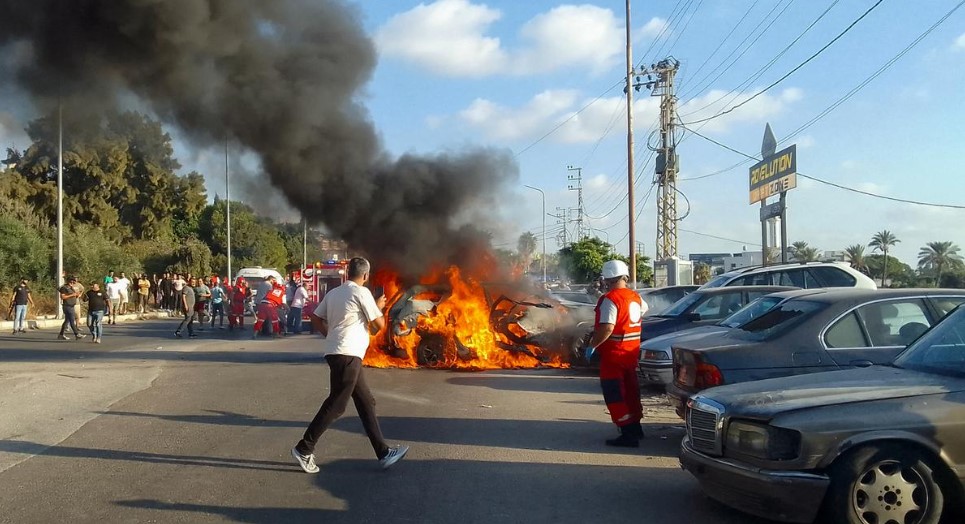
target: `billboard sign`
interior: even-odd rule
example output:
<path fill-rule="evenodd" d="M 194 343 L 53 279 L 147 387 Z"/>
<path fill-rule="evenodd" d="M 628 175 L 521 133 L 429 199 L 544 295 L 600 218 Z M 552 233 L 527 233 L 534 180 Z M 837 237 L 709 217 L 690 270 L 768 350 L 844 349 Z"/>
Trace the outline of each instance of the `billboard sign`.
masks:
<path fill-rule="evenodd" d="M 749 196 L 750 204 L 757 203 L 771 196 L 785 192 L 796 187 L 797 183 L 796 174 L 796 145 L 792 145 L 787 148 L 766 157 L 760 162 L 752 166 L 749 171 Z"/>

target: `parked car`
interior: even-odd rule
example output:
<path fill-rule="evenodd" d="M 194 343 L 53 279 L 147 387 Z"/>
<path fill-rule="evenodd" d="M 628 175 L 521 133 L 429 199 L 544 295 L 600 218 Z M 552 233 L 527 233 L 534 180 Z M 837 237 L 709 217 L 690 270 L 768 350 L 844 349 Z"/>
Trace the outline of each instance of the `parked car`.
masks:
<path fill-rule="evenodd" d="M 637 292 L 648 306 L 648 310 L 644 317 L 651 316 L 662 313 L 669 307 L 701 286 L 693 285 L 679 285 L 654 288 L 650 288 L 638 289 Z"/>
<path fill-rule="evenodd" d="M 707 495 L 729 506 L 770 519 L 801 523 L 818 522 L 854 524 L 963 522 L 965 470 L 965 307 L 959 307 L 917 340 L 888 366 L 876 366 L 717 387 L 696 396 L 688 402 L 686 436 L 681 443 L 680 458 L 682 466 L 697 478 Z"/>
<path fill-rule="evenodd" d="M 701 289 L 739 285 L 772 285 L 791 286 L 804 289 L 818 288 L 847 287 L 870 289 L 877 289 L 875 282 L 867 276 L 845 264 L 830 262 L 815 262 L 773 265 L 764 267 L 758 266 L 739 269 L 721 274 L 703 285 Z"/>
<path fill-rule="evenodd" d="M 701 390 L 714 386 L 891 362 L 905 347 L 965 299 L 965 290 L 921 289 L 822 289 L 784 292 L 771 295 L 787 299 L 760 316 L 722 335 L 673 344 L 673 380 L 667 387 L 668 397 L 681 417 L 688 398 Z"/>
<path fill-rule="evenodd" d="M 638 373 L 641 385 L 650 386 L 665 386 L 673 380 L 673 369 L 672 346 L 677 343 L 684 344 L 692 340 L 696 341 L 708 337 L 718 336 L 729 330 L 737 329 L 742 325 L 759 316 L 785 299 L 768 294 L 753 301 L 728 317 L 714 324 L 693 327 L 648 339 L 642 342 Z"/>
<path fill-rule="evenodd" d="M 642 322 L 641 341 L 672 332 L 702 325 L 714 324 L 736 312 L 755 299 L 776 292 L 793 290 L 797 288 L 782 286 L 731 286 L 727 287 L 697 290 L 688 294 L 660 313 L 646 317 Z"/>

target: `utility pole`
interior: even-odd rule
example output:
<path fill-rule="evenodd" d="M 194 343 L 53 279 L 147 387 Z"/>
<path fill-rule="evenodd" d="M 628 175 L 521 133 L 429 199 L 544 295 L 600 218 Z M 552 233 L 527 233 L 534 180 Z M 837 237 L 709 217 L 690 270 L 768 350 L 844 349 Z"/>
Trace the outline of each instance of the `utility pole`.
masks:
<path fill-rule="evenodd" d="M 568 221 L 567 210 L 561 207 L 556 207 L 556 215 L 552 215 L 557 218 L 557 223 L 562 225 L 562 229 L 558 237 L 558 241 L 560 241 L 562 247 L 567 247 L 568 243 L 568 239 L 567 228 Z"/>
<path fill-rule="evenodd" d="M 635 73 L 632 56 L 631 2 L 631 0 L 626 0 L 626 61 L 627 81 L 625 90 L 627 98 L 627 144 L 628 166 L 628 233 L 630 282 L 632 287 L 636 289 L 636 282 L 635 217 L 634 174 L 635 174 L 634 155 L 633 114 L 633 80 Z"/>
<path fill-rule="evenodd" d="M 226 134 L 224 143 L 225 165 L 225 194 L 226 216 L 227 261 L 227 276 L 230 282 L 234 282 L 234 276 L 231 271 L 231 263 L 232 259 L 231 248 L 231 217 L 230 210 L 231 206 L 230 201 L 229 164 L 228 149 L 228 137 Z"/>
<path fill-rule="evenodd" d="M 674 78 L 680 63 L 672 58 L 667 58 L 641 72 L 648 77 L 647 87 L 651 89 L 651 96 L 661 96 L 660 129 L 661 143 L 657 152 L 656 171 L 656 179 L 658 186 L 657 209 L 657 230 L 655 260 L 660 261 L 677 256 L 678 252 L 676 188 L 678 169 L 678 157 L 675 150 L 676 100 L 674 93 Z"/>
<path fill-rule="evenodd" d="M 567 166 L 569 186 L 568 184 L 568 190 L 578 192 L 578 206 L 576 210 L 578 214 L 576 220 L 577 225 L 576 236 L 577 240 L 582 240 L 588 236 L 584 226 L 583 218 L 585 214 L 584 206 L 582 182 L 582 167 Z M 576 171 L 576 174 L 571 174 Z"/>
<path fill-rule="evenodd" d="M 62 108 L 62 100 L 58 97 L 58 157 L 57 180 L 57 275 L 55 280 L 58 283 L 56 295 L 57 307 L 55 319 L 62 319 L 62 302 L 59 289 L 64 286 L 63 243 L 63 131 Z"/>

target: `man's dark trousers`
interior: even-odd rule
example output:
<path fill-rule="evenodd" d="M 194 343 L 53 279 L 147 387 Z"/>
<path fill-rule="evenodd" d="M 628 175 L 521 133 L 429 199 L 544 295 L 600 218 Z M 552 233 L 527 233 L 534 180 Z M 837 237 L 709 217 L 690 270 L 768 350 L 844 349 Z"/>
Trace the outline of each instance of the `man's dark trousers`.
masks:
<path fill-rule="evenodd" d="M 198 314 L 193 307 L 188 311 L 184 312 L 184 318 L 177 329 L 176 332 L 180 333 L 187 324 L 187 330 L 189 335 L 194 335 L 194 330 L 193 326 L 196 319 L 197 321 Z"/>
<path fill-rule="evenodd" d="M 63 305 L 62 308 L 64 316 L 64 320 L 61 327 L 60 336 L 64 336 L 68 326 L 70 327 L 75 337 L 78 336 L 79 332 L 77 326 L 76 310 L 74 305 Z"/>
<path fill-rule="evenodd" d="M 312 454 L 319 438 L 328 427 L 344 413 L 350 398 L 354 400 L 357 411 L 377 457 L 381 460 L 388 452 L 388 447 L 384 440 L 375 412 L 375 400 L 364 380 L 362 362 L 361 358 L 345 355 L 327 355 L 326 359 L 330 368 L 331 382 L 330 394 L 308 427 L 302 439 L 296 446 L 296 450 L 303 455 Z"/>

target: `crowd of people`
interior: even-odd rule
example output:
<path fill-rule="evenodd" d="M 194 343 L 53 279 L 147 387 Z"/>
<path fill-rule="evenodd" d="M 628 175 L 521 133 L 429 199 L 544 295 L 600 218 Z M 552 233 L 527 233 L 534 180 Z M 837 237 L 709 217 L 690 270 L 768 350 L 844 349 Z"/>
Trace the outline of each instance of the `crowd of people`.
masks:
<path fill-rule="evenodd" d="M 161 276 L 141 274 L 128 278 L 125 272 L 111 272 L 103 278 L 90 282 L 86 288 L 75 276 L 67 277 L 66 282 L 58 291 L 61 301 L 64 320 L 58 336 L 60 340 L 69 340 L 68 329 L 77 341 L 87 337 L 78 327 L 82 307 L 86 306 L 86 324 L 93 343 L 100 343 L 103 335 L 103 324 L 116 325 L 117 315 L 136 314 L 140 320 L 147 312 L 160 311 L 184 317 L 174 335 L 180 338 L 186 330 L 188 337 L 197 337 L 196 331 L 203 331 L 205 327 L 225 329 L 225 316 L 228 330 L 245 329 L 245 315 L 255 315 L 253 338 L 262 333 L 275 336 L 300 333 L 302 329 L 302 311 L 307 304 L 309 296 L 302 283 L 293 278 L 284 284 L 273 277 L 250 284 L 240 276 L 232 285 L 227 277 L 216 275 L 200 277 L 191 274 L 165 273 Z M 13 334 L 25 333 L 27 313 L 34 305 L 28 279 L 24 278 L 13 290 L 7 317 L 14 321 Z"/>

